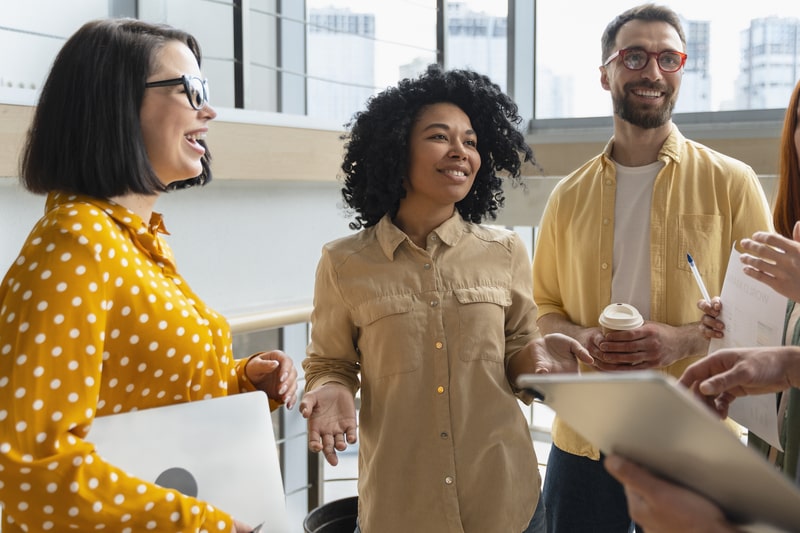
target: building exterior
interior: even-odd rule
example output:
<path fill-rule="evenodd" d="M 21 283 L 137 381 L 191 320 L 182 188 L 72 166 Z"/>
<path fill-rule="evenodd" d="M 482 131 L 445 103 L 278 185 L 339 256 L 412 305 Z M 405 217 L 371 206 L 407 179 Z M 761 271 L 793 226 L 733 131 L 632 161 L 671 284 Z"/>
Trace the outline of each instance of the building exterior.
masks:
<path fill-rule="evenodd" d="M 449 68 L 470 68 L 487 75 L 505 91 L 507 87 L 507 17 L 495 16 L 471 10 L 465 2 L 453 1 L 447 3 L 447 41 L 445 47 L 445 65 Z"/>
<path fill-rule="evenodd" d="M 680 113 L 689 112 L 704 112 L 712 110 L 711 95 L 711 81 L 709 56 L 710 44 L 710 21 L 681 20 L 686 35 L 688 56 L 681 85 L 681 93 L 674 111 Z"/>
<path fill-rule="evenodd" d="M 358 13 L 342 8 L 309 9 L 307 33 L 308 44 L 307 49 L 307 115 L 344 124 L 364 105 L 369 96 L 374 93 L 375 75 L 375 16 L 370 13 Z"/>
<path fill-rule="evenodd" d="M 748 109 L 782 108 L 786 106 L 792 91 L 800 76 L 800 18 L 771 16 L 752 20 L 749 27 L 741 32 L 741 62 L 740 73 L 736 85 L 736 100 L 737 108 Z"/>

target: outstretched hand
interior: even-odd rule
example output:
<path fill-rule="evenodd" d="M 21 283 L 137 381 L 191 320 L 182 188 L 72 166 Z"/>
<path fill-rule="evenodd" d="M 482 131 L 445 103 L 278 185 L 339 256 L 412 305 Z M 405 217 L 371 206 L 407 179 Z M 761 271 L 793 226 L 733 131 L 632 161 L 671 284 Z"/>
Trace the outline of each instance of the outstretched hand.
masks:
<path fill-rule="evenodd" d="M 766 284 L 780 294 L 794 301 L 800 301 L 800 241 L 800 220 L 793 227 L 793 239 L 789 239 L 777 233 L 757 232 L 749 239 L 741 239 L 740 244 L 745 253 L 740 256 L 740 260 L 744 265 L 743 270 L 745 274 Z"/>
<path fill-rule="evenodd" d="M 337 383 L 327 383 L 317 388 L 304 394 L 300 404 L 300 412 L 304 418 L 308 419 L 308 426 L 309 450 L 313 452 L 323 452 L 327 462 L 333 466 L 338 465 L 338 457 L 336 452 L 346 450 L 348 444 L 353 444 L 357 442 L 355 405 L 353 395 L 349 388 Z"/>
<path fill-rule="evenodd" d="M 520 375 L 529 374 L 566 373 L 578 371 L 578 360 L 590 365 L 594 361 L 584 346 L 573 338 L 561 333 L 552 333 L 531 341 L 511 358 L 506 370 L 509 383 L 515 386 Z"/>
<path fill-rule="evenodd" d="M 585 347 L 577 340 L 564 334 L 558 333 L 552 333 L 546 335 L 534 345 L 535 361 L 535 373 L 565 373 L 578 371 L 578 361 L 591 365 L 595 361 Z"/>
<path fill-rule="evenodd" d="M 778 346 L 736 349 L 721 349 L 690 365 L 679 379 L 680 383 L 689 388 L 722 417 L 727 416 L 730 404 L 738 397 L 748 395 L 771 393 L 780 391 L 800 383 L 800 348 L 792 346 Z"/>

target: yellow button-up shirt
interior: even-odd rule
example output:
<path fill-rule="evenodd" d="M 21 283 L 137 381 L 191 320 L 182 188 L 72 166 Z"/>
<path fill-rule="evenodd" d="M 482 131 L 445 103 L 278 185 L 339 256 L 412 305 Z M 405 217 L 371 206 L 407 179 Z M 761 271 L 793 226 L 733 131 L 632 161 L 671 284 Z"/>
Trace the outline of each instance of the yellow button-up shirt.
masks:
<path fill-rule="evenodd" d="M 651 320 L 676 326 L 697 322 L 703 314 L 695 307 L 700 294 L 687 261 L 687 252 L 693 255 L 710 294 L 720 294 L 732 246 L 738 240 L 761 230 L 772 230 L 768 203 L 754 171 L 743 163 L 687 139 L 674 127 L 661 149 L 658 157 L 664 164 L 654 183 L 650 219 Z M 600 313 L 610 303 L 613 257 L 616 170 L 610 155 L 613 144 L 612 138 L 602 153 L 559 182 L 548 201 L 540 224 L 533 261 L 534 295 L 540 316 L 558 312 L 572 322 L 585 327 L 597 326 Z M 563 451 L 599 459 L 599 451 L 557 418 L 553 427 L 553 441 Z M 682 359 L 664 370 L 678 377 L 693 359 Z"/>
<path fill-rule="evenodd" d="M 531 519 L 538 500 L 540 480 L 529 429 L 506 376 L 505 366 L 510 357 L 538 335 L 530 278 L 530 264 L 524 244 L 514 232 L 467 223 L 457 213 L 430 234 L 425 250 L 418 247 L 386 217 L 374 226 L 325 246 L 317 271 L 311 338 L 304 364 L 308 391 L 332 380 L 357 390 L 361 373 L 361 405 L 359 423 L 359 520 L 363 533 L 454 532 L 521 532 Z"/>
<path fill-rule="evenodd" d="M 231 351 L 231 335 L 226 319 L 205 306 L 176 271 L 172 253 L 159 234 L 164 232 L 160 215 L 155 214 L 149 223 L 117 204 L 86 197 L 52 193 L 48 198 L 44 217 L 35 226 L 0 286 L 0 501 L 3 505 L 3 532 L 40 531 L 94 531 L 104 526 L 104 531 L 229 532 L 233 521 L 228 514 L 198 500 L 132 477 L 97 455 L 92 444 L 83 440 L 94 417 L 253 390 L 243 375 L 244 361 L 234 361 Z"/>

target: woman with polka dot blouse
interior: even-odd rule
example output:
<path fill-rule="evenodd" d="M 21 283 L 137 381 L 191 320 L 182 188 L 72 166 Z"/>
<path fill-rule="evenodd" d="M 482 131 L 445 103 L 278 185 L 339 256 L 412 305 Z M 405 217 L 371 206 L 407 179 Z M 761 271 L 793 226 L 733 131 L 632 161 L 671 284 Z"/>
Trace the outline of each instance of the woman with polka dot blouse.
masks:
<path fill-rule="evenodd" d="M 277 350 L 234 361 L 229 327 L 224 317 L 209 309 L 178 274 L 170 248 L 162 237 L 167 227 L 153 207 L 160 193 L 206 183 L 212 178 L 204 137 L 216 111 L 208 104 L 206 83 L 200 73 L 200 48 L 192 36 L 171 27 L 127 19 L 88 22 L 69 39 L 60 52 L 44 85 L 21 160 L 21 180 L 30 192 L 47 194 L 44 216 L 36 224 L 0 286 L 0 502 L 4 509 L 3 533 L 37 531 L 206 532 L 243 533 L 252 528 L 207 503 L 129 476 L 96 454 L 91 443 L 84 440 L 94 417 L 256 390 L 265 390 L 273 407 L 295 405 L 297 373 L 289 357 Z"/>

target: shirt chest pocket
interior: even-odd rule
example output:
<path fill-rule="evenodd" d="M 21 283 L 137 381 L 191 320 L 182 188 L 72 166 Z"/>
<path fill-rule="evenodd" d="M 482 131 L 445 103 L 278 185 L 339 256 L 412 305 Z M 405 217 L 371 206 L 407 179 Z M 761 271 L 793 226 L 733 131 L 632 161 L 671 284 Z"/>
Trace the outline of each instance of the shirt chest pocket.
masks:
<path fill-rule="evenodd" d="M 723 239 L 723 217 L 719 215 L 689 214 L 682 214 L 679 219 L 679 242 L 676 259 L 677 267 L 682 270 L 690 271 L 687 259 L 687 253 L 692 254 L 695 260 L 701 258 L 699 262 L 702 274 L 716 274 L 719 270 L 719 262 L 703 260 L 703 256 L 718 257 L 726 257 L 730 251 L 728 241 Z"/>
<path fill-rule="evenodd" d="M 500 287 L 490 287 L 485 286 L 465 289 L 457 289 L 453 291 L 458 303 L 458 333 L 456 337 L 458 344 L 458 355 L 464 361 L 487 361 L 503 363 L 505 352 L 505 309 L 511 305 L 511 295 L 508 289 Z"/>
<path fill-rule="evenodd" d="M 365 377 L 373 379 L 417 370 L 421 365 L 421 350 L 422 326 L 414 315 L 414 299 L 410 296 L 397 296 L 390 298 L 360 304 L 354 311 L 355 324 L 359 331 L 357 344 L 361 355 L 361 370 Z"/>

